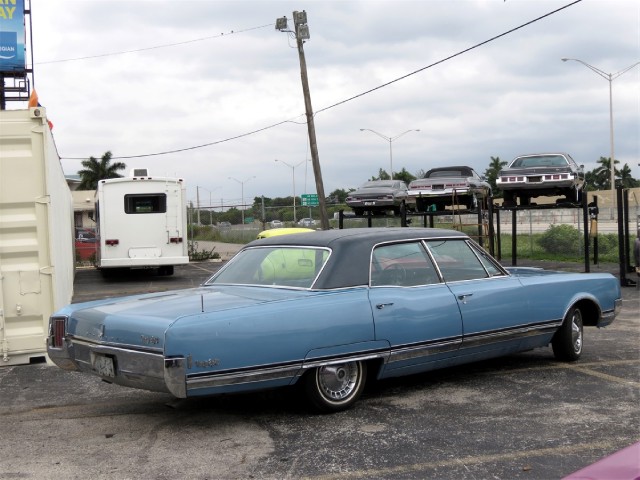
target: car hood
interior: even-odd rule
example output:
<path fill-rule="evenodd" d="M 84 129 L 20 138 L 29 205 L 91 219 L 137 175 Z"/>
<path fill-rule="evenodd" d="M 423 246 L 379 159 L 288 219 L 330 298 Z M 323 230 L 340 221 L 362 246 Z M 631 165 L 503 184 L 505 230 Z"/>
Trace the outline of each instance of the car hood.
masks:
<path fill-rule="evenodd" d="M 139 295 L 70 305 L 54 315 L 67 315 L 67 334 L 77 338 L 92 342 L 142 347 L 154 350 L 164 348 L 164 332 L 177 320 L 187 317 L 264 303 L 284 300 L 312 294 L 312 292 L 301 290 L 235 286 L 201 287 L 169 292 Z"/>

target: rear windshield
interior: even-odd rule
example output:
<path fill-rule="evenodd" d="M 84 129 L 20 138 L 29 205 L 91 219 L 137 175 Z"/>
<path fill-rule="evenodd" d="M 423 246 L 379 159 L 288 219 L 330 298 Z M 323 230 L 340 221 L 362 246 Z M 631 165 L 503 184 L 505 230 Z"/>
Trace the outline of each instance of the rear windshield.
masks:
<path fill-rule="evenodd" d="M 436 171 L 429 172 L 425 178 L 450 177 L 456 177 L 471 176 L 471 172 L 466 170 L 440 170 Z"/>
<path fill-rule="evenodd" d="M 300 247 L 276 246 L 274 247 L 257 247 L 244 250 L 237 254 L 229 264 L 206 282 L 207 285 L 226 284 L 251 285 L 263 285 L 279 287 L 287 287 L 310 288 L 327 260 L 329 256 L 329 250 L 325 249 L 309 247 Z"/>
<path fill-rule="evenodd" d="M 124 197 L 124 209 L 126 214 L 139 214 L 162 213 L 166 213 L 167 197 L 165 193 L 158 193 L 156 194 L 126 194 Z"/>
<path fill-rule="evenodd" d="M 514 168 L 541 167 L 547 166 L 560 167 L 566 167 L 568 164 L 567 160 L 561 155 L 547 155 L 545 156 L 523 157 L 518 158 L 512 163 L 511 167 Z"/>

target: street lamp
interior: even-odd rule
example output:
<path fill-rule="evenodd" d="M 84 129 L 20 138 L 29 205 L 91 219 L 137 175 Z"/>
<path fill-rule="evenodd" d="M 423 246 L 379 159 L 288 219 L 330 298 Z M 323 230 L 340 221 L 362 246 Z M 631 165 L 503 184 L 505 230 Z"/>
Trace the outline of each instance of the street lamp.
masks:
<path fill-rule="evenodd" d="M 575 61 L 585 66 L 609 82 L 610 117 L 610 176 L 611 186 L 612 206 L 615 207 L 616 194 L 615 189 L 615 168 L 614 145 L 613 110 L 612 95 L 612 81 L 619 77 L 636 66 L 640 64 L 640 62 L 637 62 L 630 66 L 616 73 L 607 73 L 581 60 L 572 58 L 562 58 L 562 62 L 571 61 Z M 612 209 L 611 218 L 614 218 L 613 208 Z"/>
<path fill-rule="evenodd" d="M 295 168 L 303 164 L 306 160 L 301 161 L 301 162 L 296 165 L 292 165 L 286 162 L 281 160 L 275 159 L 275 162 L 280 162 L 292 169 L 292 174 L 293 196 L 293 218 L 294 224 L 297 220 L 296 215 L 296 202 L 295 181 Z"/>
<path fill-rule="evenodd" d="M 250 180 L 257 177 L 251 176 L 245 180 L 241 181 L 233 177 L 227 177 L 231 180 L 233 180 L 241 185 L 242 208 L 241 211 L 242 225 L 244 225 L 244 184 L 248 182 Z"/>
<path fill-rule="evenodd" d="M 365 128 L 361 128 L 360 131 L 368 131 L 375 134 L 389 142 L 390 162 L 390 177 L 393 181 L 393 163 L 392 146 L 392 142 L 397 139 L 408 133 L 413 131 L 418 132 L 421 130 L 417 129 L 411 129 L 392 137 L 386 136 L 378 132 L 371 129 Z"/>
<path fill-rule="evenodd" d="M 211 209 L 212 205 L 212 192 L 223 187 L 219 187 L 221 186 L 216 187 L 212 190 L 207 189 L 207 188 L 196 185 L 197 195 L 196 193 L 197 209 L 197 216 L 198 224 L 200 224 L 200 202 L 199 189 L 202 189 L 208 192 L 209 192 L 209 199 L 210 197 L 209 206 Z M 209 210 L 210 223 L 212 226 L 213 222 L 213 219 L 211 210 Z"/>

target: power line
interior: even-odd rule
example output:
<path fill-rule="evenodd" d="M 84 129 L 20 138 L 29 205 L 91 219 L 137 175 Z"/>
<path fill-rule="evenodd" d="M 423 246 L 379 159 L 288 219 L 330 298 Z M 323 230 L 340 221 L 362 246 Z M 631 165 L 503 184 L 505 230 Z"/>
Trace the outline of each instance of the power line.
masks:
<path fill-rule="evenodd" d="M 373 92 L 405 79 L 466 53 L 514 32 L 543 19 L 582 1 L 583 0 L 576 0 L 571 3 L 523 24 L 475 45 L 437 61 L 431 64 L 378 86 L 366 91 L 316 111 L 317 114 L 343 104 Z"/>
<path fill-rule="evenodd" d="M 243 33 L 267 27 L 271 27 L 275 24 L 271 23 L 266 25 L 258 26 L 236 31 L 233 30 L 228 33 L 221 33 L 217 35 L 210 36 L 178 42 L 147 47 L 123 51 L 113 52 L 93 55 L 80 57 L 39 62 L 35 62 L 34 65 L 40 65 L 85 60 L 134 53 L 183 45 L 204 41 L 231 35 Z"/>
<path fill-rule="evenodd" d="M 344 104 L 398 82 L 448 61 L 494 41 L 557 13 L 578 3 L 582 2 L 582 0 L 576 0 L 566 5 L 486 40 L 458 52 L 419 69 L 394 79 L 390 81 L 328 106 L 315 111 L 315 115 Z M 294 118 L 282 121 L 242 134 L 220 140 L 194 146 L 178 149 L 145 154 L 126 156 L 113 156 L 112 159 L 130 159 L 157 156 L 178 153 L 206 147 L 228 142 L 237 139 L 245 137 L 280 126 L 285 123 L 299 123 L 294 121 L 305 114 L 302 114 Z M 84 160 L 84 157 L 60 157 L 61 159 L 70 160 Z"/>

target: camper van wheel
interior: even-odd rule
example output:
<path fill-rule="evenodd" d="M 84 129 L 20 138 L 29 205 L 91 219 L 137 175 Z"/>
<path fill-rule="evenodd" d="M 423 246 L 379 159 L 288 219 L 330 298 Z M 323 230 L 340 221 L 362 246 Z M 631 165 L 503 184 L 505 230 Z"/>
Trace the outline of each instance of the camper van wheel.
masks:
<path fill-rule="evenodd" d="M 169 276 L 174 274 L 174 266 L 163 266 L 158 268 L 158 275 L 165 276 L 163 275 Z"/>

